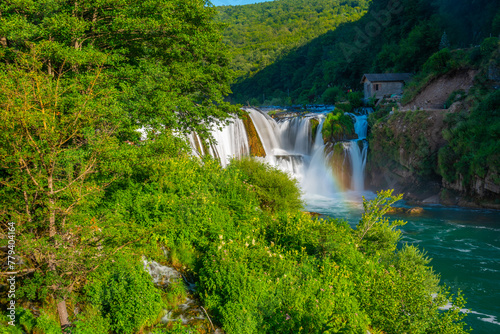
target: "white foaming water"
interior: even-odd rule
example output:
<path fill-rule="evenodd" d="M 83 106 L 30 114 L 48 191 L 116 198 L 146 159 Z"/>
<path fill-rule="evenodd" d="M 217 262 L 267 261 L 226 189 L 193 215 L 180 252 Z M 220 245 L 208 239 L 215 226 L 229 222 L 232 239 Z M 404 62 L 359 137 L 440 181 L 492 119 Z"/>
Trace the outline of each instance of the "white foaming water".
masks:
<path fill-rule="evenodd" d="M 352 181 L 351 186 L 353 190 L 358 191 L 364 191 L 364 172 L 366 164 L 367 152 L 368 146 L 366 141 L 363 141 L 363 147 L 361 150 L 357 141 L 351 141 L 349 144 L 349 148 L 348 150 L 352 168 Z"/>
<path fill-rule="evenodd" d="M 274 156 L 282 151 L 278 126 L 276 122 L 270 117 L 266 114 L 259 112 L 254 109 L 249 109 L 251 118 L 254 125 L 261 141 L 267 156 Z"/>
<path fill-rule="evenodd" d="M 249 155 L 250 153 L 247 134 L 243 122 L 238 118 L 234 118 L 232 122 L 221 130 L 215 129 L 212 133 L 216 142 L 215 147 L 211 147 L 210 154 L 214 157 L 219 158 L 222 166 L 225 167 L 229 163 L 231 158 L 240 158 Z"/>
<path fill-rule="evenodd" d="M 332 158 L 333 149 L 326 153 L 326 147 L 321 134 L 326 114 L 310 114 L 306 116 L 287 119 L 277 122 L 266 114 L 255 109 L 249 107 L 247 110 L 263 146 L 266 156 L 263 160 L 290 174 L 293 178 L 297 179 L 306 196 L 317 195 L 332 198 L 343 188 L 338 178 L 343 178 L 339 173 L 346 171 L 347 167 L 342 167 L 340 172 L 332 169 L 332 159 L 343 159 L 334 165 L 344 166 L 349 160 L 352 178 L 348 188 L 361 193 L 364 188 L 364 170 L 366 162 L 367 144 L 364 140 L 361 149 L 358 145 L 359 140 L 343 143 L 343 153 Z M 247 135 L 242 120 L 236 119 L 232 123 L 221 130 L 212 131 L 217 144 L 208 148 L 209 154 L 221 160 L 221 165 L 226 166 L 232 157 L 237 158 L 250 154 Z M 355 122 L 355 130 L 359 138 L 366 138 L 367 124 L 367 116 L 350 114 Z M 203 145 L 197 145 L 197 139 L 194 135 L 189 138 L 192 147 L 198 147 Z M 311 122 L 314 118 L 319 123 L 313 136 Z M 203 152 L 196 152 L 198 156 Z"/>
<path fill-rule="evenodd" d="M 192 149 L 192 153 L 196 156 L 201 157 L 205 154 L 201 139 L 197 133 L 193 132 L 187 136 L 187 138 L 189 142 Z"/>
<path fill-rule="evenodd" d="M 358 136 L 358 140 L 366 139 L 367 135 L 368 121 L 368 117 L 365 113 L 365 115 L 353 115 L 355 120 L 354 127 L 355 125 L 355 132 Z"/>

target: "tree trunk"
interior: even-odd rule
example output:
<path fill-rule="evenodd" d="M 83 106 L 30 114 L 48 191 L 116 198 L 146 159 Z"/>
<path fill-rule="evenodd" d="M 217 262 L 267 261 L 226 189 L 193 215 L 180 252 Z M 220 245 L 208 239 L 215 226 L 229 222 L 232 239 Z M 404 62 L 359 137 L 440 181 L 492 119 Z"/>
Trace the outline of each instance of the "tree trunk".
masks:
<path fill-rule="evenodd" d="M 59 317 L 61 327 L 63 328 L 68 325 L 69 325 L 67 309 L 65 300 L 64 299 L 57 303 L 57 309 Z"/>
<path fill-rule="evenodd" d="M 51 174 L 48 178 L 49 196 L 50 196 L 49 201 L 49 235 L 52 239 L 57 233 L 56 226 L 56 217 L 55 200 L 52 198 L 53 194 L 53 179 Z M 63 299 L 57 303 L 57 310 L 59 317 L 61 327 L 63 328 L 68 325 L 69 325 L 67 309 L 66 308 L 66 303 L 64 299 Z M 54 255 L 49 255 L 49 269 L 56 272 Z M 57 246 L 54 241 L 54 247 L 58 247 Z"/>
<path fill-rule="evenodd" d="M 56 212 L 55 205 L 55 201 L 53 197 L 54 190 L 53 189 L 53 179 L 52 175 L 49 174 L 47 181 L 48 182 L 49 194 L 49 234 L 50 238 L 53 238 L 56 234 L 55 214 Z"/>

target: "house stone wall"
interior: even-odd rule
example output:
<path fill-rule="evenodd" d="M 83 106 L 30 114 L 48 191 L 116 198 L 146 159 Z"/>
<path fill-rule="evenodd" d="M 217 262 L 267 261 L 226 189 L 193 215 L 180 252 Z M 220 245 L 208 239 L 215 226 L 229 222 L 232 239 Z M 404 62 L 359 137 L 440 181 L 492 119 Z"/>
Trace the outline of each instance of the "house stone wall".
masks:
<path fill-rule="evenodd" d="M 366 99 L 371 98 L 374 94 L 376 99 L 380 99 L 387 95 L 389 96 L 395 94 L 401 95 L 403 91 L 403 82 L 371 82 L 367 80 L 364 83 L 364 96 Z M 380 89 L 375 90 L 375 85 L 378 84 Z"/>

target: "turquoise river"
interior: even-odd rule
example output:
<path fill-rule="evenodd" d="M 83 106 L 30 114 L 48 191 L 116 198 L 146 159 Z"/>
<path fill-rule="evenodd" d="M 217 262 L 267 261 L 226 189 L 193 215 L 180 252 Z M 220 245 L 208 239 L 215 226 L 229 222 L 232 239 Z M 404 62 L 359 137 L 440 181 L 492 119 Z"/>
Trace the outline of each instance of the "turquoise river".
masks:
<path fill-rule="evenodd" d="M 462 311 L 467 313 L 465 320 L 475 333 L 487 334 L 500 333 L 500 211 L 467 209 L 454 207 L 432 206 L 426 206 L 422 215 L 413 216 L 406 214 L 391 215 L 389 219 L 408 221 L 405 225 L 400 227 L 403 236 L 399 246 L 407 243 L 416 245 L 427 253 L 434 271 L 440 275 L 442 284 L 446 284 L 455 293 L 459 288 L 464 294 L 467 301 L 466 308 Z M 307 203 L 306 210 L 320 213 L 331 217 L 344 219 L 354 228 L 362 214 L 362 202 L 360 193 L 351 192 L 332 197 L 310 196 L 305 198 Z M 363 192 L 365 198 L 373 198 L 375 194 L 368 192 Z M 395 206 L 409 207 L 402 201 Z"/>

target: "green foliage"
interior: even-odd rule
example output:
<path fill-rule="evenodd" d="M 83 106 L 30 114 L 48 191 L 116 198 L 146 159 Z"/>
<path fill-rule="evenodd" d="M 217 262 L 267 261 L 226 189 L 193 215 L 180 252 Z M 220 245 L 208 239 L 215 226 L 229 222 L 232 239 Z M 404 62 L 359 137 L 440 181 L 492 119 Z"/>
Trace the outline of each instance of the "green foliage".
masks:
<path fill-rule="evenodd" d="M 135 333 L 147 325 L 152 325 L 157 319 L 162 307 L 160 292 L 155 287 L 149 275 L 144 269 L 142 264 L 138 261 L 133 261 L 129 258 L 124 257 L 116 259 L 114 263 L 107 263 L 101 267 L 99 271 L 91 276 L 90 281 L 85 290 L 89 302 L 99 310 L 106 322 L 97 315 L 89 314 L 85 326 L 102 328 L 107 329 L 109 320 L 109 328 L 118 333 Z"/>
<path fill-rule="evenodd" d="M 58 322 L 53 315 L 49 315 L 42 310 L 40 314 L 36 319 L 30 310 L 25 308 L 16 306 L 16 315 L 15 326 L 7 325 L 7 323 L 11 320 L 5 316 L 5 321 L 1 315 L 0 318 L 0 333 L 19 334 L 25 333 L 44 334 L 63 334 Z"/>
<path fill-rule="evenodd" d="M 493 35 L 498 36 L 500 36 L 500 10 L 498 10 L 493 20 L 492 25 L 492 31 Z"/>
<path fill-rule="evenodd" d="M 325 141 L 338 141 L 345 140 L 348 136 L 353 136 L 354 132 L 354 125 L 352 119 L 348 116 L 344 114 L 346 112 L 339 106 L 345 106 L 337 104 L 335 110 L 328 114 L 323 124 L 322 131 L 322 136 Z"/>
<path fill-rule="evenodd" d="M 238 160 L 233 160 L 228 169 L 235 169 L 240 171 L 245 181 L 252 186 L 260 202 L 260 206 L 263 210 L 267 210 L 271 212 L 286 211 L 294 211 L 302 208 L 303 204 L 300 196 L 300 192 L 296 182 L 290 178 L 288 174 L 269 165 L 264 164 L 253 158 L 245 158 Z"/>
<path fill-rule="evenodd" d="M 490 57 L 490 56 L 493 52 L 499 48 L 499 38 L 497 37 L 491 37 L 483 40 L 480 47 L 481 55 L 484 57 Z"/>
<path fill-rule="evenodd" d="M 187 295 L 186 288 L 182 280 L 178 280 L 170 283 L 167 288 L 167 292 L 164 296 L 164 300 L 168 309 L 172 309 L 186 300 Z"/>
<path fill-rule="evenodd" d="M 229 61 L 220 31 L 221 25 L 215 21 L 216 9 L 202 0 L 102 1 L 87 0 L 47 1 L 4 1 L 0 3 L 0 34 L 2 41 L 0 56 L 0 184 L 0 220 L 15 222 L 18 235 L 16 254 L 23 259 L 22 267 L 28 274 L 23 280 L 21 296 L 43 305 L 47 297 L 64 304 L 67 297 L 84 284 L 88 273 L 95 268 L 97 259 L 104 261 L 115 253 L 137 245 L 147 230 L 145 225 L 156 222 L 138 208 L 134 213 L 145 218 L 140 224 L 127 224 L 112 217 L 109 205 L 116 193 L 106 188 L 111 185 L 118 187 L 127 182 L 126 175 L 138 165 L 138 147 L 130 145 L 140 140 L 139 128 L 146 129 L 151 137 L 195 130 L 208 138 L 209 127 L 221 124 L 241 110 L 223 101 L 234 73 L 228 68 Z M 144 196 L 138 201 L 152 205 L 152 200 Z M 7 240 L 3 237 L 0 244 L 4 245 Z"/>
<path fill-rule="evenodd" d="M 327 88 L 324 92 L 322 96 L 322 99 L 323 103 L 328 104 L 334 104 L 338 102 L 343 101 L 345 96 L 342 88 L 338 86 L 334 86 L 334 87 Z"/>
<path fill-rule="evenodd" d="M 395 197 L 392 196 L 392 190 L 377 192 L 377 198 L 372 201 L 363 200 L 364 212 L 360 221 L 356 227 L 355 234 L 363 251 L 369 254 L 385 255 L 387 253 L 393 253 L 397 243 L 400 239 L 402 233 L 393 229 L 397 226 L 403 225 L 406 223 L 398 220 L 391 223 L 388 219 L 383 217 L 394 203 L 402 199 L 402 195 Z"/>
<path fill-rule="evenodd" d="M 260 44 L 254 41 L 259 40 L 270 45 L 274 43 L 274 35 L 278 42 L 281 37 L 270 33 L 278 30 L 288 36 L 296 32 L 289 27 L 296 21 L 301 22 L 306 8 L 315 6 L 316 2 L 303 3 L 295 0 L 284 0 L 253 5 L 221 8 L 223 19 L 230 24 L 226 33 L 227 42 L 238 54 L 234 62 L 238 64 L 239 79 L 232 89 L 238 102 L 253 97 L 272 96 L 275 90 L 288 91 L 294 103 L 313 103 L 308 97 L 320 95 L 335 84 L 344 90 L 361 88 L 359 82 L 364 73 L 392 73 L 397 72 L 414 73 L 419 71 L 431 55 L 439 50 L 440 41 L 445 29 L 451 48 L 464 48 L 478 44 L 492 32 L 493 18 L 500 8 L 500 3 L 486 0 L 476 1 L 473 6 L 466 2 L 457 3 L 446 0 L 414 0 L 357 2 L 362 14 L 349 16 L 349 9 L 344 18 L 350 21 L 338 25 L 297 48 L 271 58 L 266 47 L 259 49 Z M 315 31 L 323 26 L 315 27 L 302 24 L 304 30 Z M 329 8 L 334 8 L 337 2 L 332 0 Z M 280 21 L 281 17 L 291 18 L 287 21 Z M 337 20 L 332 14 L 329 19 Z M 355 2 L 345 4 L 355 6 Z M 278 46 L 273 49 L 283 48 Z"/>
<path fill-rule="evenodd" d="M 303 214 L 284 213 L 276 216 L 267 224 L 264 235 L 252 233 L 231 240 L 221 235 L 202 258 L 203 265 L 200 271 L 200 287 L 204 302 L 228 333 L 329 332 L 363 333 L 370 326 L 370 331 L 426 333 L 448 316 L 458 321 L 464 316 L 450 311 L 441 313 L 438 309 L 439 304 L 433 302 L 431 292 L 437 292 L 439 303 L 444 300 L 437 288 L 437 278 L 428 266 L 429 259 L 413 247 L 407 247 L 400 251 L 394 249 L 401 233 L 394 229 L 401 222 L 391 223 L 381 216 L 389 209 L 388 205 L 398 200 L 389 191 L 380 193 L 376 200 L 365 203 L 366 212 L 355 231 L 341 221 L 312 220 Z M 461 323 L 447 322 L 446 330 L 464 333 Z"/>
<path fill-rule="evenodd" d="M 448 108 L 455 102 L 463 100 L 466 96 L 466 92 L 460 89 L 452 92 L 445 103 L 444 107 L 447 109 Z"/>
<path fill-rule="evenodd" d="M 190 334 L 194 332 L 188 327 L 183 325 L 181 321 L 176 321 L 171 328 L 167 329 L 160 328 L 156 328 L 151 332 L 154 334 Z"/>
<path fill-rule="evenodd" d="M 361 107 L 363 105 L 362 100 L 364 96 L 363 92 L 350 92 L 349 94 L 348 92 L 347 98 L 351 105 L 353 109 Z"/>
<path fill-rule="evenodd" d="M 36 334 L 62 334 L 62 331 L 58 322 L 51 317 L 46 314 L 42 313 L 36 320 L 36 324 L 34 328 L 33 329 L 33 333 Z"/>
<path fill-rule="evenodd" d="M 219 7 L 219 20 L 227 25 L 224 35 L 224 41 L 230 46 L 233 57 L 232 66 L 241 78 L 251 76 L 285 55 L 318 36 L 336 28 L 340 24 L 357 20 L 365 11 L 369 2 L 365 0 L 352 0 L 344 3 L 338 0 L 322 0 L 313 2 L 302 0 L 287 0 L 270 3 L 260 3 L 243 6 L 227 6 Z"/>
<path fill-rule="evenodd" d="M 447 120 L 449 129 L 444 133 L 445 137 L 448 141 L 448 145 L 440 149 L 438 157 L 438 162 L 440 173 L 446 181 L 451 182 L 461 179 L 463 184 L 467 188 L 475 177 L 484 178 L 490 172 L 495 174 L 500 161 L 500 154 L 497 143 L 500 126 L 499 108 L 500 104 L 500 92 L 494 91 L 483 97 L 481 102 L 476 105 L 469 114 L 460 113 L 458 114 L 450 114 Z M 498 180 L 492 180 L 497 183 Z"/>
<path fill-rule="evenodd" d="M 434 290 L 435 275 L 427 268 L 428 261 L 421 252 L 413 250 L 395 251 L 395 243 L 400 234 L 382 216 L 387 208 L 378 206 L 394 202 L 397 198 L 386 198 L 391 192 L 383 193 L 372 203 L 364 203 L 367 210 L 357 230 L 352 230 L 347 223 L 335 220 L 312 220 L 309 215 L 300 212 L 300 194 L 295 184 L 285 174 L 256 161 L 234 161 L 224 170 L 215 160 L 207 159 L 202 162 L 185 154 L 176 136 L 159 136 L 155 141 L 146 141 L 141 148 L 132 149 L 123 161 L 133 162 L 134 168 L 123 167 L 123 177 L 106 189 L 106 195 L 95 211 L 107 224 L 106 229 L 116 229 L 116 233 L 125 233 L 118 226 L 125 224 L 128 230 L 144 242 L 134 244 L 136 253 L 157 253 L 160 246 L 179 253 L 186 251 L 193 254 L 185 265 L 197 280 L 198 295 L 214 322 L 228 333 L 333 332 L 403 332 L 422 333 L 429 332 L 443 320 L 450 319 L 442 329 L 451 332 L 460 326 L 459 318 L 452 318 L 454 310 L 439 312 L 428 291 Z M 89 304 L 75 322 L 76 332 L 134 332 L 155 321 L 162 304 L 159 294 L 135 257 L 114 255 L 113 261 L 103 261 L 90 277 L 84 291 Z M 165 303 L 172 307 L 185 291 L 180 283 L 171 285 L 164 296 Z M 171 329 L 160 326 L 152 332 L 183 333 L 190 330 L 176 323 Z M 265 207 L 271 200 L 275 201 L 272 207 Z M 438 291 L 438 301 L 444 299 Z"/>
<path fill-rule="evenodd" d="M 432 55 L 426 62 L 423 67 L 423 70 L 428 73 L 444 73 L 448 71 L 449 67 L 448 65 L 451 59 L 452 59 L 451 54 L 449 49 L 445 48 Z"/>
<path fill-rule="evenodd" d="M 196 131 L 206 134 L 205 118 L 213 115 L 214 121 L 227 119 L 230 112 L 239 113 L 238 109 L 223 101 L 223 97 L 229 93 L 229 83 L 233 73 L 228 67 L 229 62 L 220 32 L 221 25 L 215 22 L 216 10 L 213 6 L 206 6 L 203 0 L 180 1 L 162 0 L 139 2 L 128 0 L 118 2 L 85 0 L 81 1 L 72 0 L 67 3 L 52 1 L 31 1 L 29 6 L 22 2 L 10 1 L 1 3 L 2 20 L 0 35 L 6 38 L 7 47 L 3 52 L 0 62 L 8 64 L 23 54 L 35 52 L 43 57 L 43 70 L 50 75 L 77 76 L 98 64 L 105 64 L 102 74 L 108 78 L 110 87 L 114 87 L 119 91 L 118 102 L 129 118 L 129 126 L 135 129 L 145 126 L 153 126 L 159 131 L 165 127 Z M 182 110 L 181 115 L 175 110 Z"/>
<path fill-rule="evenodd" d="M 105 333 L 109 333 L 112 329 L 110 322 L 111 322 L 109 318 L 104 318 L 101 313 L 97 308 L 93 307 L 88 307 L 83 314 L 79 314 L 76 319 L 72 333 L 77 334 L 84 334 Z"/>
<path fill-rule="evenodd" d="M 251 98 L 249 104 L 252 106 L 259 106 L 260 104 L 260 102 L 255 98 Z"/>

